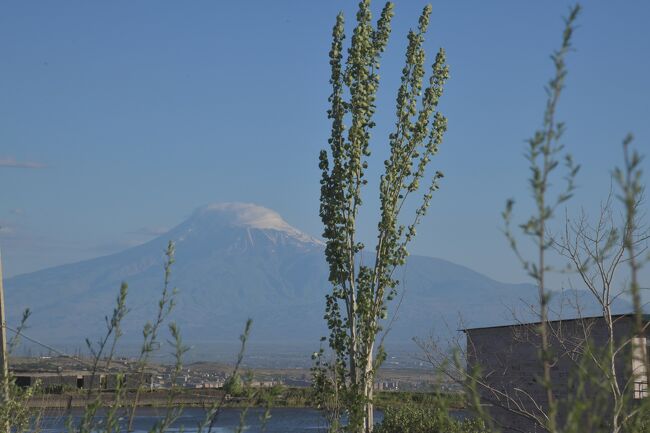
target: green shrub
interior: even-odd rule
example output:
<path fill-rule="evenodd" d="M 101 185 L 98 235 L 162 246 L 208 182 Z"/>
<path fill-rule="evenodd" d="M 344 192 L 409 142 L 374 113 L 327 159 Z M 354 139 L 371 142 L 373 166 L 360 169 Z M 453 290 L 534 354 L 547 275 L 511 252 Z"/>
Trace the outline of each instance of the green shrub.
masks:
<path fill-rule="evenodd" d="M 403 406 L 387 408 L 384 413 L 383 421 L 376 427 L 375 433 L 481 433 L 488 432 L 484 424 L 481 420 L 472 419 L 458 420 L 453 418 L 449 413 L 449 409 L 441 406 L 425 407 L 413 405 L 407 405 Z"/>
<path fill-rule="evenodd" d="M 223 388 L 226 393 L 232 396 L 242 396 L 244 393 L 244 382 L 239 374 L 235 373 L 235 374 L 229 377 L 225 382 Z"/>

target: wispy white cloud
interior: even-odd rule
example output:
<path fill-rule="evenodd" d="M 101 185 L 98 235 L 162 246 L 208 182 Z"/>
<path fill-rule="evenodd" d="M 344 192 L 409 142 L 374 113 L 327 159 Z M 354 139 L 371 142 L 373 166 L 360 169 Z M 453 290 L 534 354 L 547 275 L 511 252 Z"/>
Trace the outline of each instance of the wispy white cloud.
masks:
<path fill-rule="evenodd" d="M 0 236 L 4 236 L 13 235 L 15 234 L 15 230 L 14 227 L 8 225 L 1 222 L 0 223 Z"/>
<path fill-rule="evenodd" d="M 162 227 L 142 227 L 127 233 L 130 234 L 145 237 L 150 237 L 159 236 L 168 232 L 169 229 Z"/>
<path fill-rule="evenodd" d="M 48 166 L 40 162 L 26 161 L 19 161 L 12 157 L 0 157 L 0 167 L 20 168 L 31 169 L 42 169 Z"/>
<path fill-rule="evenodd" d="M 134 247 L 140 245 L 145 242 L 141 240 L 129 239 L 124 239 L 122 240 L 117 240 L 104 243 L 92 246 L 87 248 L 86 250 L 91 253 L 104 255 L 105 254 L 111 254 L 123 251 L 129 248 Z"/>
<path fill-rule="evenodd" d="M 0 238 L 4 240 L 10 240 L 14 241 L 21 240 L 31 240 L 32 236 L 25 232 L 22 222 L 16 221 L 15 217 L 10 219 L 0 219 Z"/>
<path fill-rule="evenodd" d="M 163 227 L 143 227 L 127 232 L 120 238 L 103 243 L 90 248 L 89 250 L 97 253 L 108 254 L 122 251 L 126 249 L 140 245 L 156 237 L 168 232 L 168 229 Z"/>
<path fill-rule="evenodd" d="M 8 213 L 14 216 L 24 216 L 26 213 L 24 209 L 20 208 L 13 208 L 15 209 L 11 209 L 7 212 L 10 212 Z"/>

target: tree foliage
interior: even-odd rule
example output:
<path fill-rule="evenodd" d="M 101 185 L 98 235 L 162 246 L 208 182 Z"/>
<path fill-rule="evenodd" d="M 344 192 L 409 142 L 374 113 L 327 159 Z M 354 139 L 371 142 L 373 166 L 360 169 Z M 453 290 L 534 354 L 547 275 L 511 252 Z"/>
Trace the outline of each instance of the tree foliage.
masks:
<path fill-rule="evenodd" d="M 409 32 L 404 66 L 396 100 L 396 119 L 394 131 L 388 137 L 390 152 L 379 182 L 380 212 L 373 260 L 363 255 L 365 247 L 357 238 L 358 216 L 363 203 L 362 190 L 367 183 L 365 176 L 371 149 L 370 144 L 376 106 L 376 95 L 379 85 L 380 60 L 390 35 L 393 4 L 386 3 L 377 22 L 373 26 L 369 0 L 359 2 L 354 32 L 344 61 L 344 18 L 342 13 L 337 16 L 330 53 L 332 91 L 328 116 L 332 123 L 329 154 L 325 149 L 320 153 L 321 185 L 320 215 L 323 223 L 331 293 L 327 295 L 325 316 L 330 332 L 329 341 L 335 360 L 327 364 L 333 385 L 348 411 L 350 430 L 372 430 L 372 391 L 375 371 L 383 359 L 383 347 L 377 347 L 376 338 L 381 329 L 380 320 L 387 317 L 387 302 L 395 297 L 399 282 L 394 276 L 395 269 L 405 263 L 408 245 L 415 235 L 415 228 L 428 209 L 432 195 L 443 175 L 440 171 L 428 176 L 427 167 L 437 151 L 447 127 L 447 119 L 436 109 L 449 73 L 444 50 L 438 50 L 427 81 L 423 43 L 432 11 L 431 5 L 424 8 L 416 29 Z M 401 223 L 399 216 L 407 199 L 416 194 L 422 182 L 427 183 L 408 224 Z"/>
<path fill-rule="evenodd" d="M 224 391 L 229 394 L 233 396 L 239 396 L 243 394 L 244 390 L 244 384 L 240 374 L 237 373 L 227 378 L 223 386 Z"/>

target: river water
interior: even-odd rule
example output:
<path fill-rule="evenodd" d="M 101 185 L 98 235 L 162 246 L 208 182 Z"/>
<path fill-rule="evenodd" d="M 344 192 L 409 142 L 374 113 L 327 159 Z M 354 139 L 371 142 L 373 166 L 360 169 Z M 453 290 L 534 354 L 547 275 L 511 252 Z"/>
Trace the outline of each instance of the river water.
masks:
<path fill-rule="evenodd" d="M 273 408 L 264 430 L 260 418 L 263 414 L 263 409 L 253 408 L 248 411 L 245 424 L 245 433 L 310 433 L 327 432 L 326 421 L 318 410 L 306 408 Z M 203 421 L 206 412 L 201 409 L 189 408 L 184 410 L 183 414 L 167 432 L 198 432 L 197 424 Z M 134 433 L 141 433 L 148 432 L 153 425 L 165 415 L 165 409 L 142 408 L 138 410 L 134 422 Z M 212 433 L 230 433 L 235 432 L 240 424 L 241 409 L 226 408 L 221 411 Z M 65 425 L 70 413 L 47 413 L 42 419 L 40 432 L 49 433 L 57 433 L 66 431 Z M 72 412 L 73 424 L 77 425 L 82 412 Z M 124 425 L 121 431 L 127 431 L 126 425 L 128 421 L 125 416 L 120 422 Z M 375 417 L 376 421 L 380 421 L 382 417 L 381 412 L 377 411 Z"/>

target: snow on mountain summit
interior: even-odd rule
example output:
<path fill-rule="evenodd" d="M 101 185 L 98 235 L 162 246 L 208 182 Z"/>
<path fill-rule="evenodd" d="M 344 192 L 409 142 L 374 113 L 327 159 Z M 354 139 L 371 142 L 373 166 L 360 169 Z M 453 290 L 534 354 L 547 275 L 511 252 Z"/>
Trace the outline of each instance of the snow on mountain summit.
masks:
<path fill-rule="evenodd" d="M 283 231 L 292 228 L 289 224 L 285 222 L 279 214 L 273 210 L 249 203 L 244 203 L 232 202 L 230 203 L 215 203 L 204 206 L 196 211 L 197 215 L 218 218 L 226 225 L 263 229 L 271 229 Z"/>
<path fill-rule="evenodd" d="M 323 242 L 310 236 L 288 224 L 278 213 L 270 209 L 251 203 L 229 202 L 223 203 L 214 203 L 203 206 L 195 211 L 190 220 L 202 226 L 238 227 L 239 228 L 263 230 L 272 230 L 282 232 L 303 242 L 313 243 L 321 245 Z"/>

